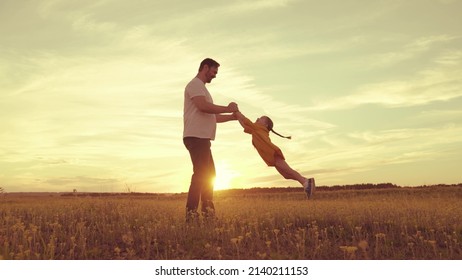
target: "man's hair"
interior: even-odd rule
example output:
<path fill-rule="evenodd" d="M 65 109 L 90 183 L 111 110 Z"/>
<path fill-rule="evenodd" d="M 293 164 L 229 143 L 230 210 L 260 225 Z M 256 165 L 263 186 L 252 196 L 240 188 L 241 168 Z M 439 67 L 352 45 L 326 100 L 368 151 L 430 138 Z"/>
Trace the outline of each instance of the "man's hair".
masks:
<path fill-rule="evenodd" d="M 214 67 L 219 67 L 220 65 L 219 63 L 214 60 L 210 58 L 207 58 L 203 60 L 200 64 L 199 71 L 201 71 L 206 64 L 209 68 Z"/>

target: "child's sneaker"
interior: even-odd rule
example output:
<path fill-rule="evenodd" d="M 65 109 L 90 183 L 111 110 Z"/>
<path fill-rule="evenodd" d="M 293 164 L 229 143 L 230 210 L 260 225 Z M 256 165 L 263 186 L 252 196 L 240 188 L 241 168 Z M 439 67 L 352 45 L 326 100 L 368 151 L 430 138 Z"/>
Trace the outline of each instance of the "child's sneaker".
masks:
<path fill-rule="evenodd" d="M 310 199 L 313 194 L 313 193 L 315 189 L 315 182 L 314 178 L 309 178 L 306 183 L 304 187 L 304 189 L 308 199 Z"/>

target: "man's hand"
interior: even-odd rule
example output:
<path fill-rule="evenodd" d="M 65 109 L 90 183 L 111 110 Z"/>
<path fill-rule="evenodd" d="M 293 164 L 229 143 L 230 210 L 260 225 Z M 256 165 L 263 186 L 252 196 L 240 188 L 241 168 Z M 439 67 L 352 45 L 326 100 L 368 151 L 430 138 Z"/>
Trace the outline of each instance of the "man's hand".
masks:
<path fill-rule="evenodd" d="M 239 111 L 238 106 L 235 102 L 230 102 L 232 103 L 229 103 L 227 107 L 230 111 L 231 112 L 233 113 Z"/>

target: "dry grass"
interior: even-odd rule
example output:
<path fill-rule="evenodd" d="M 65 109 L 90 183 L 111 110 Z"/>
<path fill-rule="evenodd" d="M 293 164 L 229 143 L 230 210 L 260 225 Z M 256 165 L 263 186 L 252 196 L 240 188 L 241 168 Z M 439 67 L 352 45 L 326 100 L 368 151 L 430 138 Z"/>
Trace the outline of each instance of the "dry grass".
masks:
<path fill-rule="evenodd" d="M 462 188 L 455 187 L 318 192 L 315 199 L 307 201 L 302 193 L 259 194 L 231 196 L 217 193 L 216 198 L 217 220 L 209 223 L 185 224 L 184 219 L 185 196 L 163 197 L 139 197 L 126 195 L 118 197 L 2 197 L 0 207 L 0 259 L 458 259 L 462 259 Z"/>

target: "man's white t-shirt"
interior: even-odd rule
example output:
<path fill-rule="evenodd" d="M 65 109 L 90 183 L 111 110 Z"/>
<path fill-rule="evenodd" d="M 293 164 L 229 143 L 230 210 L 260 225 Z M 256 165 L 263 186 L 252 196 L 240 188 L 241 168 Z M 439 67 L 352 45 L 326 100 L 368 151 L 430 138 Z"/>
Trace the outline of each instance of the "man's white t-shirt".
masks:
<path fill-rule="evenodd" d="M 184 124 L 183 137 L 194 137 L 214 140 L 216 132 L 216 118 L 215 114 L 202 113 L 195 105 L 192 100 L 193 97 L 200 96 L 205 96 L 205 100 L 208 102 L 213 103 L 212 97 L 206 88 L 204 82 L 196 77 L 189 82 L 185 88 L 184 97 L 184 112 L 183 116 Z"/>

